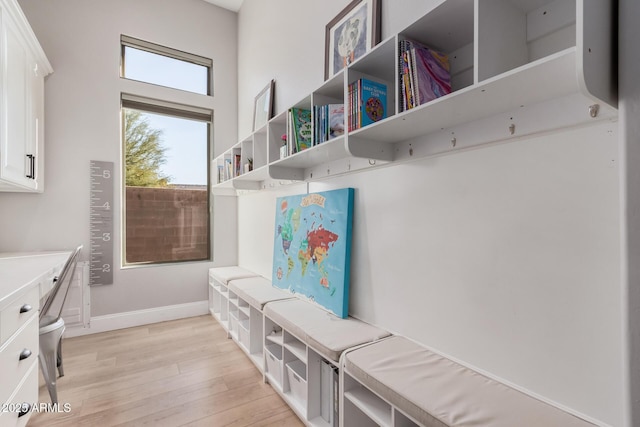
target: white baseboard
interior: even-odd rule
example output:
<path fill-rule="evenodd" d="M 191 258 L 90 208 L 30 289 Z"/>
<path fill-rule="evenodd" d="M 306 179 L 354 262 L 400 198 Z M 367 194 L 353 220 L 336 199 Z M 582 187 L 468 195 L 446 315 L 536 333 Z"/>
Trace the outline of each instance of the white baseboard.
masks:
<path fill-rule="evenodd" d="M 172 320 L 209 314 L 208 301 L 197 301 L 199 302 L 188 303 L 135 311 L 114 314 L 101 316 L 91 317 L 89 327 L 85 328 L 80 325 L 67 327 L 65 331 L 65 338 L 85 335 L 132 327 Z"/>

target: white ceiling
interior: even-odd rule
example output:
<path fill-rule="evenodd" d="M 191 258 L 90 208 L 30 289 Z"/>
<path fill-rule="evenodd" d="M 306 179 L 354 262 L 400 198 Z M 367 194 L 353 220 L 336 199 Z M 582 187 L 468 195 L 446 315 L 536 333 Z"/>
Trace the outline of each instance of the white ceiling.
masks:
<path fill-rule="evenodd" d="M 237 12 L 242 4 L 243 0 L 203 0 L 210 3 L 221 7 L 232 11 Z"/>

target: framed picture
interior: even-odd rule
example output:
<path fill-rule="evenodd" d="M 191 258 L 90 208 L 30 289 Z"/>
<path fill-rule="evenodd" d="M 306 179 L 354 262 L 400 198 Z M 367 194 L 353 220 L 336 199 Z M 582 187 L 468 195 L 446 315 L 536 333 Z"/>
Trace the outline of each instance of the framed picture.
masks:
<path fill-rule="evenodd" d="M 273 115 L 273 95 L 275 83 L 272 79 L 269 84 L 255 97 L 253 127 L 253 132 L 264 126 Z"/>
<path fill-rule="evenodd" d="M 354 0 L 331 21 L 327 24 L 325 34 L 325 81 L 366 53 L 380 41 L 380 0 Z"/>

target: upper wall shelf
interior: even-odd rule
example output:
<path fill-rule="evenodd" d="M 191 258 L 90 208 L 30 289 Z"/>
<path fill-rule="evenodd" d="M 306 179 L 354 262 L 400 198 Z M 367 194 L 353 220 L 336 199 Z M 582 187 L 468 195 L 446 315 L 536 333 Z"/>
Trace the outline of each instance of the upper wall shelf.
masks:
<path fill-rule="evenodd" d="M 243 164 L 252 155 L 255 170 L 246 174 L 233 172 L 215 182 L 214 188 L 257 189 L 266 188 L 269 180 L 308 180 L 365 167 L 457 150 L 480 144 L 576 125 L 590 121 L 617 117 L 617 86 L 612 39 L 615 35 L 612 0 L 447 0 L 399 33 L 383 41 L 368 53 L 328 80 L 294 107 L 312 110 L 314 106 L 344 102 L 346 123 L 349 98 L 349 85 L 363 77 L 386 84 L 387 90 L 386 119 L 280 159 L 281 136 L 287 132 L 287 111 L 280 113 L 265 126 L 234 146 L 215 160 L 217 166 L 238 160 Z M 399 42 L 405 39 L 415 40 L 449 55 L 452 93 L 403 112 L 398 69 Z M 321 165 L 328 172 L 314 175 Z M 352 168 L 359 158 L 366 160 Z"/>

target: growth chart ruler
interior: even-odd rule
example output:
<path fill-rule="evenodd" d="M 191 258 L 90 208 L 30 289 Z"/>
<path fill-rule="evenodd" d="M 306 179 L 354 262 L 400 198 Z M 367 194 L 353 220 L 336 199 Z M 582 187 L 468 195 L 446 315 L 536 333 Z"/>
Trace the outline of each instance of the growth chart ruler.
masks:
<path fill-rule="evenodd" d="M 90 161 L 90 262 L 90 285 L 105 285 L 113 283 L 113 200 L 114 194 L 113 183 L 114 162 Z"/>

